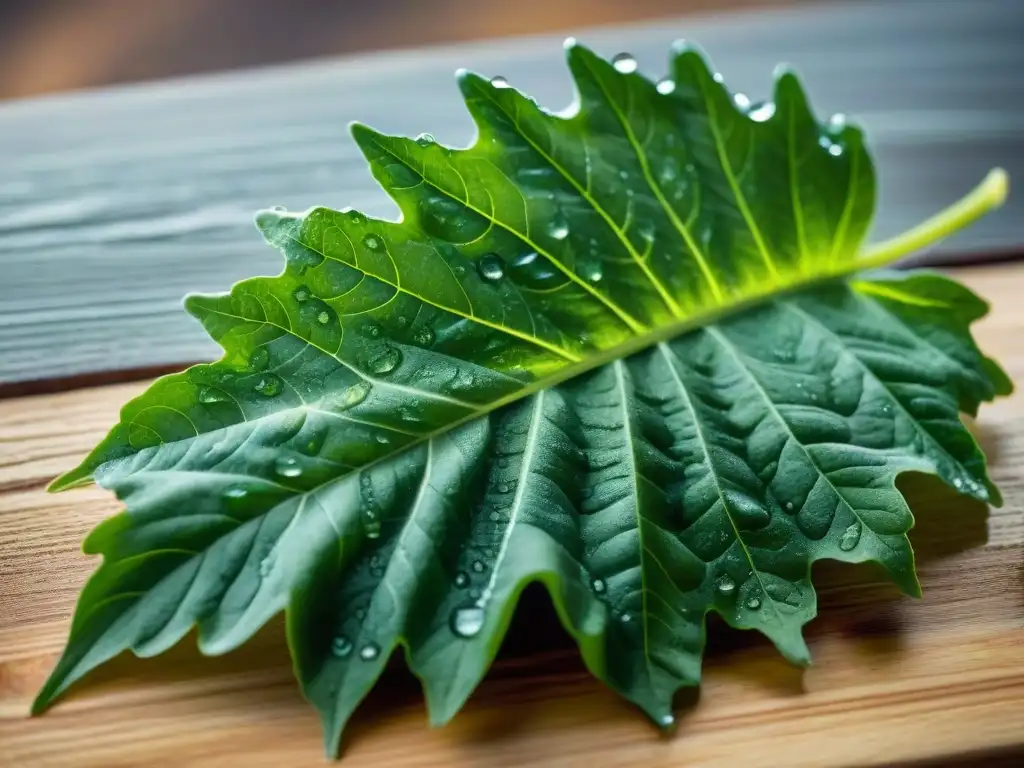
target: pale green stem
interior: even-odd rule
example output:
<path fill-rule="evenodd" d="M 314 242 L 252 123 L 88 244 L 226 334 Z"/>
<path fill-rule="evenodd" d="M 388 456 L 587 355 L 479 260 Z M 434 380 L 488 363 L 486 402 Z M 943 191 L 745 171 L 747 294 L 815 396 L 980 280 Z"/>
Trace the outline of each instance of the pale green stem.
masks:
<path fill-rule="evenodd" d="M 859 259 L 850 265 L 859 271 L 873 269 L 885 266 L 908 254 L 934 244 L 973 222 L 990 211 L 1002 205 L 1008 195 L 1009 181 L 1008 174 L 1000 167 L 990 171 L 982 182 L 967 195 L 947 208 L 907 231 L 890 239 L 866 248 Z"/>

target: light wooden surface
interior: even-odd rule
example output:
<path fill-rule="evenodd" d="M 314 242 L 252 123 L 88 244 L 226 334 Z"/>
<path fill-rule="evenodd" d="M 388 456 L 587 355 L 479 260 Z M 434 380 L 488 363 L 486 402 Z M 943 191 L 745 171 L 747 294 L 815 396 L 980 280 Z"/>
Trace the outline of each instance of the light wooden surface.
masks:
<path fill-rule="evenodd" d="M 712 626 L 705 683 L 699 695 L 680 695 L 678 733 L 662 738 L 635 710 L 590 678 L 565 640 L 556 632 L 544 599 L 528 598 L 510 636 L 512 645 L 461 714 L 445 729 L 429 730 L 415 683 L 397 660 L 351 725 L 343 766 L 368 766 L 819 766 L 903 764 L 924 760 L 995 766 L 1024 755 L 1024 395 L 985 408 L 975 426 L 1006 496 L 1005 508 L 991 511 L 916 477 L 905 483 L 919 522 L 912 534 L 926 596 L 920 601 L 899 597 L 873 569 L 821 564 L 816 570 L 822 613 L 807 630 L 816 664 L 805 672 L 789 666 L 760 637 Z M 76 594 L 93 565 L 77 548 L 86 530 L 117 507 L 104 492 L 92 488 L 49 497 L 41 489 L 51 477 L 75 463 L 113 421 L 120 403 L 144 387 L 143 383 L 0 401 L 0 766 L 323 766 L 319 723 L 292 680 L 280 622 L 271 623 L 249 646 L 224 658 L 199 657 L 190 638 L 165 656 L 145 661 L 123 656 L 89 678 L 42 718 L 26 719 L 27 708 L 61 648 Z M 978 268 L 958 274 L 994 302 L 994 313 L 977 328 L 982 347 L 1002 361 L 1016 381 L 1024 381 L 1024 305 L 1019 301 L 1024 265 Z"/>
<path fill-rule="evenodd" d="M 665 74 L 670 42 L 685 37 L 702 45 L 729 85 L 756 101 L 770 96 L 772 70 L 780 61 L 794 65 L 804 78 L 820 117 L 843 111 L 866 126 L 879 167 L 878 238 L 909 228 L 966 193 L 993 166 L 1004 165 L 1015 179 L 1024 179 L 1024 10 L 1020 0 L 834 0 L 818 5 L 699 18 L 685 17 L 595 29 L 567 29 L 564 34 L 385 53 L 0 104 L 0 384 L 200 361 L 218 353 L 198 323 L 181 311 L 181 297 L 188 291 L 223 291 L 245 276 L 278 273 L 284 263 L 252 226 L 253 211 L 278 204 L 300 211 L 312 205 L 355 206 L 375 216 L 393 216 L 394 207 L 375 182 L 345 126 L 356 119 L 385 132 L 413 135 L 429 131 L 445 144 L 466 145 L 474 132 L 453 76 L 458 66 L 500 76 L 554 110 L 572 101 L 561 41 L 571 33 L 606 56 L 629 50 L 649 77 Z M 929 254 L 939 258 L 1019 248 L 1024 195 Z"/>

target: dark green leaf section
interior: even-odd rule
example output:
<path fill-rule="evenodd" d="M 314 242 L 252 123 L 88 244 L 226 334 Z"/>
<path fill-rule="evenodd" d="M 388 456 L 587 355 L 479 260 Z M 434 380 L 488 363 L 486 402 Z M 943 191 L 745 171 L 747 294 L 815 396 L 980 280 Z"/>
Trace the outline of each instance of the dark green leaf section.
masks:
<path fill-rule="evenodd" d="M 893 482 L 902 471 L 930 472 L 974 499 L 995 498 L 980 451 L 958 416 L 1010 389 L 1005 375 L 976 349 L 967 327 L 986 307 L 966 289 L 943 277 L 919 274 L 836 284 L 769 302 L 529 396 L 352 472 L 351 432 L 360 427 L 302 404 L 155 445 L 101 466 L 96 479 L 123 499 L 128 511 L 99 525 L 85 545 L 105 560 L 82 594 L 66 651 L 35 705 L 40 710 L 90 669 L 126 649 L 145 656 L 165 651 L 198 624 L 200 649 L 212 655 L 234 649 L 283 608 L 301 685 L 324 719 L 328 750 L 336 752 L 344 725 L 398 645 L 423 683 L 433 721 L 442 723 L 457 711 L 487 670 L 501 642 L 520 592 L 531 581 L 542 581 L 592 671 L 663 724 L 670 722 L 672 693 L 699 680 L 706 612 L 717 611 L 734 627 L 759 629 L 796 663 L 809 660 L 800 629 L 817 611 L 809 566 L 816 560 L 879 561 L 906 592 L 918 591 L 908 539 L 912 516 Z M 336 370 L 333 355 L 302 346 L 306 370 Z"/>

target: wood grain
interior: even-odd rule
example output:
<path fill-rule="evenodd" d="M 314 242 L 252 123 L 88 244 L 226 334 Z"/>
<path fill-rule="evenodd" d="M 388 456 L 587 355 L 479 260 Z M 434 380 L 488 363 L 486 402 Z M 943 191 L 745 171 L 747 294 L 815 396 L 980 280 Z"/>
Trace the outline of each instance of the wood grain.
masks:
<path fill-rule="evenodd" d="M 993 476 L 1006 495 L 1005 507 L 991 511 L 919 476 L 900 479 L 918 518 L 912 535 L 926 597 L 921 602 L 899 597 L 874 568 L 816 565 L 822 614 L 807 629 L 816 664 L 805 672 L 788 665 L 761 637 L 712 624 L 704 689 L 679 696 L 679 732 L 661 738 L 640 714 L 586 674 L 539 590 L 528 591 L 496 668 L 449 727 L 430 731 L 415 683 L 397 660 L 360 711 L 348 734 L 345 766 L 608 766 L 673 765 L 820 766 L 900 764 L 932 759 L 945 766 L 955 757 L 985 765 L 1024 756 L 1024 399 L 1019 395 L 984 408 L 974 428 L 991 460 Z M 292 679 L 280 621 L 273 622 L 242 650 L 214 659 L 199 656 L 191 637 L 160 659 L 120 658 L 95 673 L 46 715 L 29 721 L 25 712 L 61 648 L 77 592 L 94 564 L 77 551 L 85 531 L 117 508 L 98 488 L 48 497 L 42 487 L 58 472 L 74 464 L 114 420 L 119 405 L 146 385 L 131 384 L 0 402 L 0 766 L 323 766 L 319 725 Z M 1024 265 L 981 268 L 962 274 L 967 283 L 994 301 L 994 312 L 977 328 L 980 342 L 1019 381 L 1024 375 L 1024 308 L 1017 297 L 1024 275 Z"/>
<path fill-rule="evenodd" d="M 499 74 L 552 109 L 570 103 L 571 93 L 559 35 L 388 53 L 0 104 L 0 384 L 213 359 L 220 351 L 179 305 L 188 291 L 222 291 L 244 276 L 278 273 L 283 262 L 251 225 L 254 210 L 278 204 L 299 211 L 315 204 L 358 207 L 374 215 L 392 217 L 395 208 L 375 183 L 344 126 L 355 118 L 383 131 L 411 135 L 428 130 L 444 143 L 465 145 L 474 132 L 452 75 L 461 65 L 491 76 Z M 670 42 L 683 37 L 701 42 L 732 87 L 758 99 L 768 96 L 772 69 L 784 60 L 802 72 L 820 116 L 843 110 L 868 127 L 881 177 L 876 236 L 885 237 L 918 222 L 967 192 L 991 167 L 1004 164 L 1015 178 L 1024 178 L 1024 9 L 1020 0 L 931 0 L 885 0 L 843 3 L 696 19 L 684 17 L 637 25 L 568 31 L 606 56 L 629 49 L 649 76 L 664 73 Z M 1006 208 L 936 249 L 932 258 L 1021 249 L 1024 196 L 1016 196 Z"/>

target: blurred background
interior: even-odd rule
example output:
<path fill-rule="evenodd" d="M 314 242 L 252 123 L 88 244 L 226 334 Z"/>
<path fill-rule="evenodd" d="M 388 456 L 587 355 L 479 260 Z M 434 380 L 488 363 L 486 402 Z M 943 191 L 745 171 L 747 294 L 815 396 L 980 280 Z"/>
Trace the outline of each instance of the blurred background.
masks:
<path fill-rule="evenodd" d="M 813 1 L 809 0 L 517 0 L 490 4 L 476 0 L 183 0 L 0 0 L 0 99 L 87 87 L 292 61 L 306 58 L 516 35 L 563 31 L 586 26 L 657 19 L 686 13 L 748 10 Z"/>

